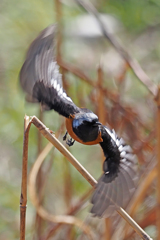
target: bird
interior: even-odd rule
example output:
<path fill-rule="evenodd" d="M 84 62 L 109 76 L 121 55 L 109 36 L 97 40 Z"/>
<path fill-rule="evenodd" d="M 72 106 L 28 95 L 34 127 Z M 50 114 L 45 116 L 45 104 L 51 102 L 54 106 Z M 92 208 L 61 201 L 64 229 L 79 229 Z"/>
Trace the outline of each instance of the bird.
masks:
<path fill-rule="evenodd" d="M 85 145 L 92 145 L 99 144 L 103 151 L 105 159 L 103 163 L 103 171 L 102 175 L 98 181 L 96 188 L 91 198 L 91 203 L 92 205 L 91 212 L 93 216 L 102 217 L 106 217 L 111 216 L 118 207 L 125 207 L 132 196 L 136 188 L 137 174 L 137 159 L 133 152 L 131 147 L 125 143 L 123 139 L 118 137 L 114 130 L 100 123 L 97 115 L 87 108 L 81 108 L 77 106 L 67 94 L 63 87 L 62 80 L 62 76 L 59 71 L 59 67 L 56 60 L 55 54 L 56 44 L 56 37 L 57 25 L 53 24 L 44 29 L 40 33 L 30 45 L 27 51 L 26 57 L 19 74 L 20 84 L 26 95 L 26 99 L 31 102 L 39 102 L 41 106 L 42 110 L 54 110 L 65 118 L 67 130 L 63 138 L 69 146 L 73 145 L 75 141 Z M 67 134 L 71 135 L 69 139 L 67 139 Z"/>

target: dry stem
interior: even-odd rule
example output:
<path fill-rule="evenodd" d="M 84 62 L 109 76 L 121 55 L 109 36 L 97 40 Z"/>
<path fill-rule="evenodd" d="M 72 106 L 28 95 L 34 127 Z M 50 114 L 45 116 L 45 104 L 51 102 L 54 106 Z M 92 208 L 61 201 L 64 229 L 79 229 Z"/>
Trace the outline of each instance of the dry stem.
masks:
<path fill-rule="evenodd" d="M 42 228 L 43 222 L 41 218 L 38 214 L 39 213 L 36 213 L 35 218 L 35 234 L 37 239 L 39 239 L 42 234 Z M 43 193 L 42 189 L 43 189 L 42 187 L 44 175 L 43 174 L 42 169 L 40 169 L 37 177 L 37 190 L 39 195 L 39 199 L 42 199 L 39 201 L 43 201 Z M 40 132 L 38 130 L 37 139 L 37 156 L 41 153 L 42 149 L 42 136 Z M 41 107 L 39 104 L 39 118 L 43 123 L 43 110 L 42 112 Z M 33 240 L 35 239 L 35 236 L 33 236 Z"/>
<path fill-rule="evenodd" d="M 101 61 L 100 63 L 97 70 L 98 76 L 97 84 L 98 88 L 97 87 L 98 91 L 98 112 L 99 120 L 104 126 L 105 124 L 105 114 L 106 110 L 105 112 L 104 97 L 104 92 L 102 91 L 103 81 L 103 71 L 101 65 Z M 106 218 L 105 221 L 105 226 L 104 239 L 106 240 L 110 240 L 111 238 L 111 222 L 110 218 Z M 104 157 L 102 157 L 103 160 L 101 161 L 104 161 Z"/>
<path fill-rule="evenodd" d="M 129 205 L 127 209 L 127 211 L 132 218 L 134 216 L 137 209 L 141 203 L 142 201 L 145 197 L 147 189 L 148 189 L 157 176 L 157 168 L 155 167 L 151 169 L 149 173 L 146 174 L 146 176 L 144 176 L 142 181 L 140 183 Z M 127 226 L 123 221 L 120 221 L 117 227 L 118 231 L 115 232 L 112 237 L 113 240 L 119 238 L 117 237 L 123 233 L 121 232 L 127 232 L 128 228 L 128 224 Z"/>
<path fill-rule="evenodd" d="M 91 189 L 85 193 L 75 205 L 70 208 L 66 214 L 67 215 L 73 215 L 77 213 L 77 212 L 82 206 L 85 202 L 88 197 L 90 196 L 93 191 L 93 189 Z M 46 237 L 45 239 L 44 237 L 44 240 L 48 240 L 52 235 L 56 233 L 56 231 L 64 224 L 60 223 L 58 224 L 53 226 L 48 233 Z"/>
<path fill-rule="evenodd" d="M 138 207 L 144 198 L 146 194 L 147 189 L 148 189 L 157 176 L 157 167 L 154 167 L 150 172 L 146 174 L 146 175 L 141 182 L 141 183 L 136 192 L 135 196 L 134 196 L 131 204 L 130 205 L 129 210 L 128 210 L 130 215 L 133 216 L 134 216 L 135 213 Z"/>
<path fill-rule="evenodd" d="M 153 95 L 156 96 L 158 90 L 156 85 L 154 84 L 143 70 L 137 61 L 131 57 L 127 51 L 124 48 L 116 39 L 115 37 L 108 32 L 106 27 L 103 23 L 98 12 L 94 6 L 89 1 L 77 0 L 77 1 L 85 10 L 94 15 L 97 20 L 98 23 L 104 36 L 112 45 L 121 56 L 128 64 L 131 68 L 136 76 Z"/>
<path fill-rule="evenodd" d="M 22 177 L 21 188 L 20 205 L 20 240 L 25 240 L 25 231 L 26 219 L 27 195 L 27 172 L 28 154 L 28 141 L 29 131 L 31 124 L 29 121 L 29 117 L 25 115 L 24 120 L 24 132 L 23 147 L 23 151 L 22 168 Z"/>
<path fill-rule="evenodd" d="M 44 124 L 40 122 L 41 121 L 34 116 L 33 116 L 31 121 L 38 129 L 43 135 L 46 139 L 47 139 L 64 155 L 69 161 L 82 175 L 95 189 L 97 182 L 86 170 L 74 157 L 59 141 L 55 136 L 51 134 L 49 130 Z M 117 211 L 132 227 L 142 238 L 143 239 L 147 240 L 151 240 L 151 239 L 139 225 L 138 227 L 138 225 L 120 206 L 119 208 L 118 206 Z M 55 221 L 55 218 L 51 215 L 49 213 L 48 217 L 47 214 L 41 206 L 40 205 L 39 211 L 41 211 L 41 215 L 51 221 Z M 59 216 L 58 217 L 59 221 L 63 221 L 64 219 L 63 217 Z M 39 204 L 36 200 L 35 205 L 39 207 Z M 69 222 L 70 222 L 74 221 L 70 219 Z"/>
<path fill-rule="evenodd" d="M 129 118 L 132 123 L 134 118 L 135 119 L 136 118 L 136 120 L 139 124 L 142 127 L 146 130 L 148 131 L 150 129 L 145 125 L 144 124 L 138 117 L 137 118 L 134 112 L 129 108 L 125 108 L 120 104 L 119 99 L 115 98 L 115 94 L 113 92 L 109 91 L 105 87 L 101 86 L 101 89 L 97 83 L 84 74 L 79 68 L 75 67 L 72 65 L 65 62 L 61 60 L 58 60 L 58 64 L 65 70 L 72 73 L 82 80 L 83 81 L 93 87 L 94 88 L 103 90 L 102 91 L 104 96 L 107 96 L 107 100 L 108 98 L 114 104 L 118 104 L 120 108 L 124 115 L 124 118 Z"/>
<path fill-rule="evenodd" d="M 58 140 L 55 136 L 51 134 L 48 128 L 41 122 L 40 121 L 36 116 L 33 116 L 31 122 L 35 125 L 45 138 L 49 141 L 65 156 L 69 161 L 82 175 L 94 188 L 96 186 L 97 182 L 86 170 L 76 159 L 63 145 L 62 143 L 58 141 Z"/>
<path fill-rule="evenodd" d="M 48 153 L 51 149 L 51 144 L 48 144 L 39 156 L 34 164 L 30 173 L 29 180 L 29 190 L 30 196 L 32 203 L 35 207 L 39 216 L 44 219 L 51 222 L 64 224 L 75 225 L 77 226 L 85 232 L 89 239 L 93 239 L 92 236 L 90 228 L 88 226 L 84 225 L 82 221 L 72 216 L 62 215 L 53 215 L 46 211 L 41 204 L 38 197 L 36 189 L 36 180 L 38 173 L 39 170 L 44 160 Z"/>
<path fill-rule="evenodd" d="M 32 122 L 43 135 L 47 139 L 66 157 L 69 161 L 82 175 L 91 185 L 95 189 L 97 182 L 86 170 L 74 157 L 58 140 L 55 136 L 51 134 L 48 128 L 38 119 L 34 115 L 29 123 L 29 117 L 25 116 L 24 142 L 23 157 L 22 182 L 21 207 L 21 229 L 20 227 L 21 240 L 25 240 L 25 212 L 22 208 L 26 209 L 27 195 L 27 170 L 28 148 L 28 139 L 29 129 Z M 54 216 L 47 212 L 45 210 L 41 205 L 40 207 L 39 201 L 36 194 L 36 180 L 34 176 L 38 176 L 37 175 L 40 165 L 40 161 L 37 166 L 32 169 L 32 173 L 35 173 L 31 175 L 29 184 L 30 188 L 30 195 L 34 205 L 36 207 L 37 211 L 42 218 L 53 222 L 57 222 L 77 225 L 92 239 L 90 230 L 87 226 L 83 225 L 81 221 L 71 216 Z M 118 207 L 117 211 L 132 227 L 143 239 L 151 239 L 145 232 L 145 231 L 138 226 L 138 225 L 122 208 Z"/>
<path fill-rule="evenodd" d="M 158 170 L 157 179 L 157 207 L 158 205 L 157 210 L 157 228 L 158 232 L 157 239 L 160 240 L 160 89 L 159 87 L 158 93 L 156 98 L 157 106 L 157 172 Z"/>

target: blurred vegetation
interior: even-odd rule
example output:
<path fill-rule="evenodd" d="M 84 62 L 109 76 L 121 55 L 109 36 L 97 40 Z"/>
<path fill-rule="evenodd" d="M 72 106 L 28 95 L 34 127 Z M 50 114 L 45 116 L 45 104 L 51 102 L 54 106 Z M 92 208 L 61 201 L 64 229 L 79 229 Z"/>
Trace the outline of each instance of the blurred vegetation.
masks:
<path fill-rule="evenodd" d="M 0 194 L 0 210 L 1 214 L 0 223 L 0 239 L 19 239 L 19 202 L 21 182 L 22 153 L 23 141 L 23 119 L 25 114 L 39 116 L 39 106 L 37 105 L 26 103 L 24 94 L 20 88 L 18 80 L 18 75 L 24 59 L 27 48 L 31 42 L 43 28 L 56 21 L 56 12 L 55 1 L 47 0 L 30 0 L 26 1 L 14 0 L 1 0 L 0 5 L 0 107 Z M 160 8 L 160 0 L 126 0 L 120 0 L 104 1 L 93 1 L 99 12 L 109 15 L 115 20 L 118 27 L 114 33 L 120 40 L 129 52 L 138 60 L 142 67 L 155 83 L 159 84 L 160 70 L 159 66 L 160 58 L 160 45 L 159 41 L 160 35 L 160 20 L 159 16 Z M 124 62 L 110 45 L 100 36 L 83 36 L 80 32 L 76 32 L 77 25 L 75 25 L 86 13 L 72 1 L 67 1 L 62 1 L 62 20 L 63 34 L 61 52 L 62 57 L 66 62 L 71 63 L 78 67 L 94 81 L 97 77 L 97 67 L 101 60 L 103 61 L 104 79 L 104 84 L 109 90 L 118 91 L 118 86 L 115 80 L 124 68 Z M 155 104 L 154 106 L 153 98 L 146 89 L 136 78 L 130 69 L 128 70 L 125 79 L 123 94 L 121 101 L 124 106 L 130 106 L 138 115 L 142 122 L 151 128 L 154 128 Z M 53 159 L 51 154 L 47 160 L 52 162 L 53 166 L 50 170 L 46 182 L 45 195 L 47 196 L 44 201 L 46 206 L 52 206 L 52 211 L 61 214 L 65 213 L 67 208 L 62 197 L 64 193 L 64 170 L 65 161 L 60 153 L 56 150 Z M 71 73 L 67 73 L 65 77 L 68 84 L 68 95 L 80 106 L 85 106 L 96 112 L 97 106 L 97 101 L 93 106 L 92 97 L 95 97 L 95 89 L 84 83 Z M 100 150 L 98 146 L 93 147 L 83 146 L 77 143 L 70 149 L 73 154 L 96 179 L 101 175 L 101 159 Z M 73 167 L 69 166 L 72 179 L 71 183 L 73 189 L 72 202 L 78 199 L 90 186 Z M 37 157 L 37 131 L 33 126 L 31 129 L 29 143 L 29 170 Z M 44 113 L 44 123 L 51 129 L 56 132 L 64 120 L 56 113 L 52 111 Z M 27 221 L 27 230 L 26 239 L 32 239 L 34 231 L 35 212 L 28 198 Z M 149 227 L 148 231 L 154 238 L 156 234 L 155 228 Z M 83 220 L 88 214 L 86 208 L 80 216 Z M 106 115 L 112 107 L 106 102 Z M 141 135 L 142 139 L 150 133 L 147 131 Z M 107 116 L 108 121 L 112 126 L 111 117 Z M 128 136 L 124 136 L 125 140 L 132 141 Z M 63 131 L 59 138 L 62 142 Z M 43 147 L 47 142 L 43 138 Z M 114 126 L 117 131 L 119 126 Z"/>

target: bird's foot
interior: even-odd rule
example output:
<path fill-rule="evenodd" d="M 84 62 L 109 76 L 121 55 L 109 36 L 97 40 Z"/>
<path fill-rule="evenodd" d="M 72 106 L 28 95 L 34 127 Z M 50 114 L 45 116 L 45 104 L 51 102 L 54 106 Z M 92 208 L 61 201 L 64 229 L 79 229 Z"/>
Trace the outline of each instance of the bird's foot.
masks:
<path fill-rule="evenodd" d="M 65 141 L 67 137 L 68 133 L 67 130 L 65 134 L 63 137 L 63 141 Z"/>
<path fill-rule="evenodd" d="M 72 140 L 72 138 L 69 139 L 67 139 L 68 132 L 66 131 L 65 135 L 63 136 L 63 141 L 65 141 L 66 140 L 66 143 L 68 146 L 72 146 L 74 144 L 75 140 Z M 66 139 L 67 139 L 67 140 Z"/>
<path fill-rule="evenodd" d="M 75 140 L 71 140 L 73 139 L 71 138 L 67 140 L 66 143 L 68 146 L 72 146 L 74 144 Z"/>

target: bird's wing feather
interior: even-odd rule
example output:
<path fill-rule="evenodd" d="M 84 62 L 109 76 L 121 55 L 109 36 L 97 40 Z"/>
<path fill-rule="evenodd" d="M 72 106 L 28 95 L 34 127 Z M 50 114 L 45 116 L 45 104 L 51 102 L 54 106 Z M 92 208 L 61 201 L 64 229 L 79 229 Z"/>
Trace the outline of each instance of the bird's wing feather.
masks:
<path fill-rule="evenodd" d="M 130 199 L 134 192 L 136 186 L 137 176 L 137 161 L 136 157 L 133 153 L 131 147 L 125 144 L 124 140 L 122 138 L 118 138 L 114 130 L 112 131 L 105 127 L 106 132 L 108 133 L 110 137 L 116 144 L 117 150 L 119 151 L 120 159 L 119 163 L 116 163 L 115 165 L 117 169 L 117 174 L 111 173 L 106 174 L 104 173 L 99 180 L 95 191 L 92 197 L 91 203 L 93 204 L 91 211 L 95 216 L 102 217 L 106 217 L 114 215 L 115 211 L 114 211 L 117 207 L 121 207 L 125 208 Z M 110 175 L 108 175 L 111 174 L 111 178 Z"/>
<path fill-rule="evenodd" d="M 42 31 L 37 38 L 33 41 L 28 50 L 25 61 L 20 72 L 20 82 L 23 89 L 27 94 L 29 99 L 33 101 L 41 102 L 42 107 L 44 110 L 48 110 L 53 109 L 63 116 L 68 117 L 79 111 L 79 108 L 75 105 L 70 97 L 68 97 L 63 88 L 62 83 L 62 77 L 59 71 L 59 66 L 58 66 L 54 56 L 56 27 L 55 25 L 51 25 Z"/>

